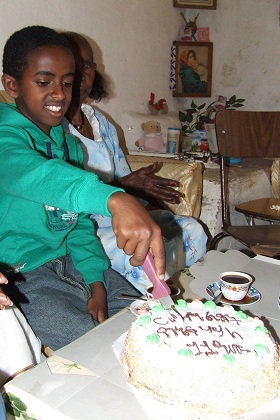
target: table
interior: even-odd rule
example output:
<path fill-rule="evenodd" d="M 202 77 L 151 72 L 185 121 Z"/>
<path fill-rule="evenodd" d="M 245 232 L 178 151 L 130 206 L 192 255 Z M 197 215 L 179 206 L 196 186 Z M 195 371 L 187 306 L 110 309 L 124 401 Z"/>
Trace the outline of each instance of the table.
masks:
<path fill-rule="evenodd" d="M 241 203 L 236 206 L 236 211 L 240 212 L 244 214 L 249 225 L 254 225 L 254 218 L 257 218 L 269 221 L 271 223 L 280 222 L 280 202 L 279 198 L 265 198 L 261 199 L 258 199 L 248 202 Z"/>
<path fill-rule="evenodd" d="M 186 420 L 184 416 L 178 417 L 174 406 L 164 404 L 143 395 L 138 390 L 135 394 L 127 382 L 118 360 L 113 350 L 112 345 L 128 328 L 135 318 L 128 308 L 124 310 L 69 345 L 59 350 L 55 354 L 86 367 L 99 376 L 64 375 L 51 374 L 46 361 L 7 384 L 6 389 L 18 396 L 25 402 L 30 410 L 27 414 L 39 420 L 65 420 L 69 419 L 90 420 L 121 420 L 125 417 L 135 420 L 170 420 L 177 417 Z M 280 286 L 277 282 L 280 267 L 270 259 L 251 259 L 238 251 L 234 250 L 221 255 L 218 251 L 210 251 L 203 261 L 192 266 L 192 272 L 197 278 L 189 277 L 190 281 L 185 286 L 185 297 L 193 298 L 201 296 L 205 297 L 205 285 L 209 284 L 210 280 L 215 281 L 216 272 L 224 271 L 224 266 L 231 270 L 233 263 L 236 270 L 251 265 L 250 269 L 256 277 L 256 287 L 262 292 L 262 300 L 251 307 L 243 307 L 262 315 L 268 315 L 267 319 L 276 332 L 280 337 L 280 311 L 277 305 L 277 298 L 280 290 Z M 275 420 L 280 418 L 279 400 L 276 412 L 253 415 L 249 420 Z M 221 264 L 216 267 L 210 278 L 200 273 L 204 270 L 209 273 L 209 267 L 213 266 L 213 255 L 220 256 Z M 197 418 L 204 420 L 203 415 Z M 195 416 L 190 419 L 196 420 Z"/>

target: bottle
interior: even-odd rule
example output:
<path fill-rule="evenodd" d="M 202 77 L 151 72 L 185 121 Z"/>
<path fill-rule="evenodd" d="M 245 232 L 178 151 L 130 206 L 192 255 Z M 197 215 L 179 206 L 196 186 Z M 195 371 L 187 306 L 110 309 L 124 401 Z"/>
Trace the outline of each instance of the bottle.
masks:
<path fill-rule="evenodd" d="M 180 129 L 178 128 L 168 128 L 167 133 L 167 153 L 174 154 L 175 154 L 179 153 L 180 135 Z"/>
<path fill-rule="evenodd" d="M 182 135 L 181 148 L 181 152 L 191 152 L 192 150 L 192 135 L 191 133 L 189 134 Z"/>

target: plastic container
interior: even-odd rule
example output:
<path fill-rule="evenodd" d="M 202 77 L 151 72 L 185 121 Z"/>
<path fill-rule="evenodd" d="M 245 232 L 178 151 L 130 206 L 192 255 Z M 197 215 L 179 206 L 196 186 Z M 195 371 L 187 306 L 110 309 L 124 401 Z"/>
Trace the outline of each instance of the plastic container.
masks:
<path fill-rule="evenodd" d="M 167 153 L 174 154 L 175 154 L 179 153 L 180 137 L 181 130 L 178 128 L 168 128 L 167 133 Z"/>

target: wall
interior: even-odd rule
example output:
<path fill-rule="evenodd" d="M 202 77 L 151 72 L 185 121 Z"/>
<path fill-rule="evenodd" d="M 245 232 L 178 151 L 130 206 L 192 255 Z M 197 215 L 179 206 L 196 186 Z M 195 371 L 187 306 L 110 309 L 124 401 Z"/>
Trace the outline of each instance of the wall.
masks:
<path fill-rule="evenodd" d="M 177 114 L 178 109 L 185 109 L 190 103 L 189 99 L 173 98 L 169 88 L 169 56 L 171 43 L 176 38 L 179 26 L 183 22 L 179 12 L 183 11 L 187 19 L 192 19 L 199 11 L 198 26 L 209 26 L 211 40 L 214 44 L 212 93 L 228 96 L 235 94 L 246 99 L 246 109 L 279 109 L 278 72 L 280 65 L 280 56 L 278 49 L 280 38 L 280 30 L 278 18 L 278 0 L 218 0 L 217 10 L 200 10 L 173 8 L 173 0 L 26 0 L 1 0 L 1 29 L 0 52 L 1 56 L 5 41 L 15 31 L 27 25 L 42 24 L 60 30 L 73 30 L 87 35 L 94 44 L 98 66 L 111 80 L 111 99 L 98 104 L 117 123 L 121 125 L 125 135 L 128 129 L 122 114 L 129 112 L 146 112 L 146 106 L 151 90 L 155 93 L 157 99 L 163 98 L 167 100 L 170 110 Z M 202 98 L 195 102 L 204 102 Z"/>

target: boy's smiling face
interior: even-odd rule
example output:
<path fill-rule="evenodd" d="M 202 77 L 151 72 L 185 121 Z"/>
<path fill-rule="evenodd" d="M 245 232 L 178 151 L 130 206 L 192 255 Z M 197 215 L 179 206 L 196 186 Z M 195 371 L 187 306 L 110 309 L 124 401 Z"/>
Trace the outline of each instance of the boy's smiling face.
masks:
<path fill-rule="evenodd" d="M 29 52 L 28 61 L 28 67 L 23 71 L 23 75 L 21 79 L 17 80 L 8 76 L 13 87 L 12 92 L 19 111 L 33 122 L 47 134 L 49 134 L 51 127 L 58 125 L 66 112 L 71 101 L 72 93 L 72 87 L 75 70 L 75 63 L 73 55 L 70 50 L 62 47 L 53 45 L 54 46 L 43 46 Z"/>

